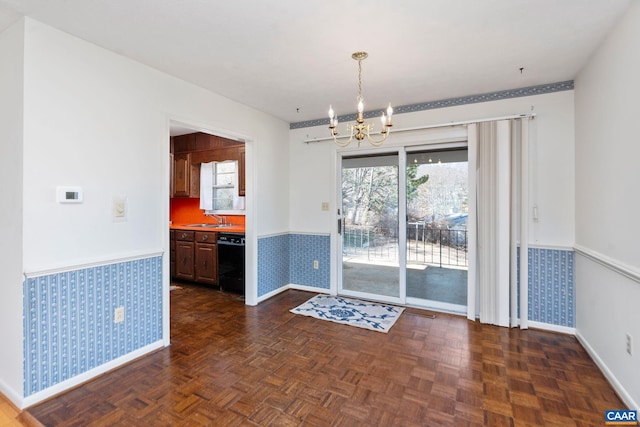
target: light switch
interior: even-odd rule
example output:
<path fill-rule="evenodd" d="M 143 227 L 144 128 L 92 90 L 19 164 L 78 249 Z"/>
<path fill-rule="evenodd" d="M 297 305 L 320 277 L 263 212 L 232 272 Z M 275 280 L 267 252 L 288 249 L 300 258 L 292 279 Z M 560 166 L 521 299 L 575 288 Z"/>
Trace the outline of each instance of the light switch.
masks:
<path fill-rule="evenodd" d="M 115 197 L 113 200 L 112 214 L 113 214 L 114 221 L 126 221 L 127 213 L 127 201 L 126 197 Z"/>

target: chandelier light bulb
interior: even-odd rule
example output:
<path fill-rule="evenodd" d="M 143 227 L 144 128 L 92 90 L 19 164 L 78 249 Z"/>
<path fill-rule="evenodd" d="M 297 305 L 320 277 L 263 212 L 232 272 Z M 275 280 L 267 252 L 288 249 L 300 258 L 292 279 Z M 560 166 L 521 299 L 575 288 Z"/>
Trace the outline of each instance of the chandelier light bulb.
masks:
<path fill-rule="evenodd" d="M 363 101 L 361 98 L 358 103 L 357 110 L 359 114 L 363 113 L 364 109 Z"/>
<path fill-rule="evenodd" d="M 330 120 L 332 120 L 334 117 L 334 110 L 333 110 L 331 105 L 330 104 L 329 112 L 328 112 Z"/>

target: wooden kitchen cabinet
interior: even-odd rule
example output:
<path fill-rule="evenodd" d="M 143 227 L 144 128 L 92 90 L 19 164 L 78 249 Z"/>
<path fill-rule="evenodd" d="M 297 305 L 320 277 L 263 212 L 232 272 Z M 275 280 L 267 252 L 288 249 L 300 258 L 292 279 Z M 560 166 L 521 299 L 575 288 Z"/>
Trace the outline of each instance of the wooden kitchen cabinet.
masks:
<path fill-rule="evenodd" d="M 218 281 L 217 274 L 217 255 L 216 234 L 212 232 L 196 232 L 195 255 L 195 281 L 199 283 L 215 285 Z"/>
<path fill-rule="evenodd" d="M 170 277 L 173 278 L 175 277 L 175 265 L 176 265 L 175 261 L 176 257 L 175 252 L 175 230 L 170 230 Z"/>
<path fill-rule="evenodd" d="M 196 198 L 200 197 L 200 164 L 191 164 L 191 153 L 175 153 L 173 157 L 172 197 L 192 197 Z"/>
<path fill-rule="evenodd" d="M 172 278 L 204 284 L 211 285 L 218 285 L 217 236 L 215 232 L 193 231 L 177 229 L 170 232 L 173 237 L 171 241 L 171 274 Z"/>
<path fill-rule="evenodd" d="M 191 231 L 177 230 L 175 234 L 175 278 L 179 279 L 192 281 L 195 280 L 195 265 L 194 260 L 195 240 L 195 232 Z"/>
<path fill-rule="evenodd" d="M 245 150 L 245 146 L 238 147 L 238 168 L 239 168 L 238 172 L 239 196 L 245 196 L 246 191 L 245 190 Z"/>
<path fill-rule="evenodd" d="M 200 172 L 201 164 L 215 161 L 238 160 L 238 196 L 245 196 L 246 192 L 245 167 L 245 146 L 243 142 L 203 133 L 194 133 L 172 137 L 171 143 L 173 160 L 172 159 L 171 184 L 171 197 L 181 197 L 200 198 Z"/>

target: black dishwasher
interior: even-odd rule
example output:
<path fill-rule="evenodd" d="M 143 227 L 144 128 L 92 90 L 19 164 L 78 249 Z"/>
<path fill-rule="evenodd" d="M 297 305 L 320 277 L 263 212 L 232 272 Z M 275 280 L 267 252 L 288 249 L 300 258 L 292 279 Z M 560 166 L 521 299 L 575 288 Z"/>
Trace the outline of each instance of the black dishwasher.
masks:
<path fill-rule="evenodd" d="M 244 295 L 245 291 L 245 239 L 244 234 L 236 233 L 218 233 L 217 243 L 218 261 L 218 273 L 219 283 L 221 290 L 240 294 Z"/>

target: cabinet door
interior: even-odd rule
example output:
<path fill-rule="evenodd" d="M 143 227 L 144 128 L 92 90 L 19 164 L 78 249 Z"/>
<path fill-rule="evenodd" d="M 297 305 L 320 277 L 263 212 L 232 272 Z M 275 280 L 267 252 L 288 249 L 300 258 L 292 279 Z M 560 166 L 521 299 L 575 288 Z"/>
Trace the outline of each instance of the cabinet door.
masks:
<path fill-rule="evenodd" d="M 170 230 L 170 278 L 174 278 L 176 273 L 175 269 L 176 265 L 175 244 L 175 232 L 174 230 Z"/>
<path fill-rule="evenodd" d="M 190 182 L 189 197 L 194 198 L 200 198 L 200 174 L 201 164 L 190 164 Z"/>
<path fill-rule="evenodd" d="M 181 241 L 179 240 L 175 242 L 176 247 L 175 251 L 176 261 L 175 267 L 176 271 L 175 277 L 180 279 L 189 280 L 195 280 L 194 257 L 194 242 Z"/>
<path fill-rule="evenodd" d="M 179 154 L 174 154 L 173 183 L 174 197 L 190 197 L 190 185 L 191 187 L 190 178 L 190 156 L 186 153 L 181 153 Z"/>
<path fill-rule="evenodd" d="M 239 158 L 238 162 L 239 168 L 238 172 L 239 196 L 245 196 L 245 147 L 243 146 L 239 148 Z"/>
<path fill-rule="evenodd" d="M 217 284 L 217 249 L 216 245 L 212 244 L 196 243 L 195 264 L 196 281 L 200 283 L 209 284 Z"/>

